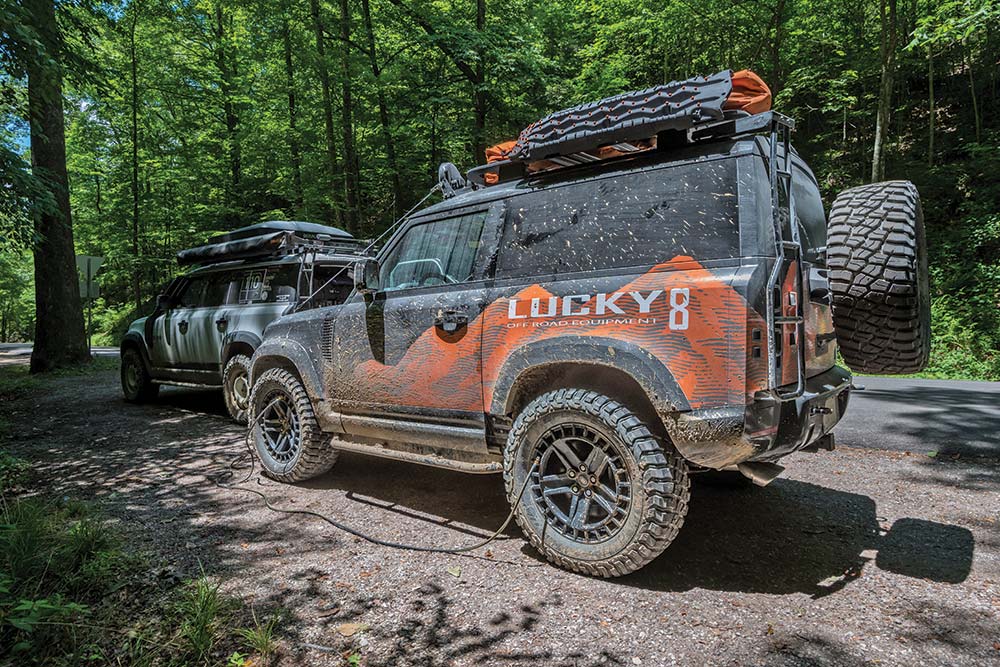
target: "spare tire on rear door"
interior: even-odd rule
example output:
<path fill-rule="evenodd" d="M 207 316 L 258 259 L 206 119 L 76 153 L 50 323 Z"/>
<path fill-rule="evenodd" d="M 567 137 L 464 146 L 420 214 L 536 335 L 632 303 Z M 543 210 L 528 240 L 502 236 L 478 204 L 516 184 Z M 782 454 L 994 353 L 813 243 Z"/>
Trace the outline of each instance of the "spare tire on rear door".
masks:
<path fill-rule="evenodd" d="M 883 374 L 900 374 L 920 371 L 927 365 L 930 348 L 930 314 L 926 248 L 920 199 L 916 187 L 909 181 L 891 181 L 852 188 L 841 193 L 832 206 L 829 219 L 827 258 L 833 302 L 833 315 L 840 352 L 847 363 L 856 372 Z"/>

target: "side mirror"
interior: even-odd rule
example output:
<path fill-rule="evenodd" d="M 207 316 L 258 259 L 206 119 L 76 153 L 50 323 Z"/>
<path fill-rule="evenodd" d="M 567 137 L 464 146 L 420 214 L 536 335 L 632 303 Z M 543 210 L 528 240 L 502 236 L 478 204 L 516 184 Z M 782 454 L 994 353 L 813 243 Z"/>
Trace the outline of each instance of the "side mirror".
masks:
<path fill-rule="evenodd" d="M 156 306 L 157 310 L 168 310 L 174 304 L 171 298 L 165 294 L 158 294 L 156 301 Z"/>
<path fill-rule="evenodd" d="M 356 290 L 362 294 L 367 294 L 375 292 L 379 290 L 379 286 L 380 266 L 378 260 L 371 258 L 365 258 L 357 262 L 354 267 L 354 282 Z"/>

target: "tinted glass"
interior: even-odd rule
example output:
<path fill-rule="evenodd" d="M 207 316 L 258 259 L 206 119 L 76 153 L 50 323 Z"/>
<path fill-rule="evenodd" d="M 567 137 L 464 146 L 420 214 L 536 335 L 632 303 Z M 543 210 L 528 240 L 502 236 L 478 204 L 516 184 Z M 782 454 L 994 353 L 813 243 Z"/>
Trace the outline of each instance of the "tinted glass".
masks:
<path fill-rule="evenodd" d="M 188 279 L 186 286 L 182 289 L 177 298 L 177 307 L 197 307 L 201 305 L 208 280 L 205 276 Z"/>
<path fill-rule="evenodd" d="M 739 256 L 736 159 L 723 159 L 642 171 L 551 188 L 513 198 L 509 206 L 497 269 L 497 278 L 523 277 L 540 273 L 565 273 L 609 268 L 651 266 L 684 254 L 702 260 Z"/>
<path fill-rule="evenodd" d="M 263 303 L 293 303 L 296 299 L 296 283 L 298 278 L 299 264 L 288 265 L 247 270 L 237 274 L 230 298 L 230 302 L 240 305 L 245 305 Z"/>
<path fill-rule="evenodd" d="M 385 291 L 448 284 L 467 281 L 471 278 L 481 241 L 481 237 L 486 211 L 463 216 L 424 223 L 410 228 L 385 259 L 382 264 L 380 283 Z"/>

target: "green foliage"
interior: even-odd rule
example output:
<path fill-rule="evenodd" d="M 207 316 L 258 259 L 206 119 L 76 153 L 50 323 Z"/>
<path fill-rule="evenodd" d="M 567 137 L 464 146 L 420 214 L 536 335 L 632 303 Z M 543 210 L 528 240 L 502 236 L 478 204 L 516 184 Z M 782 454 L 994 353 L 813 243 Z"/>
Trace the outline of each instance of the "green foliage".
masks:
<path fill-rule="evenodd" d="M 252 621 L 252 627 L 240 628 L 236 631 L 245 643 L 247 647 L 259 655 L 264 665 L 268 664 L 277 647 L 276 629 L 281 619 L 280 615 L 272 614 L 262 624 L 257 616 L 256 610 L 251 607 Z"/>
<path fill-rule="evenodd" d="M 179 635 L 189 655 L 198 663 L 204 663 L 215 645 L 228 612 L 226 601 L 220 593 L 219 586 L 203 576 L 187 585 L 181 594 L 177 607 L 177 612 L 179 619 Z"/>
<path fill-rule="evenodd" d="M 25 480 L 30 469 L 30 465 L 28 461 L 11 455 L 4 451 L 0 450 L 0 494 L 14 487 L 21 485 Z"/>
<path fill-rule="evenodd" d="M 378 233 L 422 195 L 443 160 L 472 167 L 476 143 L 505 140 L 549 111 L 614 93 L 728 68 L 753 68 L 771 85 L 779 110 L 797 119 L 796 145 L 815 170 L 828 203 L 842 189 L 867 181 L 871 166 L 881 68 L 879 3 L 830 0 L 659 2 L 652 0 L 572 0 L 485 2 L 485 23 L 477 28 L 475 3 L 468 0 L 371 0 L 351 3 L 351 40 L 340 41 L 339 4 L 316 0 L 326 35 L 324 56 L 319 56 L 310 2 L 207 0 L 183 3 L 114 0 L 107 3 L 66 2 L 58 4 L 70 51 L 66 96 L 68 162 L 77 251 L 107 257 L 101 276 L 103 296 L 95 305 L 96 341 L 115 344 L 128 322 L 176 271 L 175 251 L 203 242 L 212 233 L 270 218 L 308 219 L 343 225 L 345 190 L 342 123 L 349 117 L 361 176 L 356 212 L 367 235 Z M 997 348 L 996 273 L 1000 255 L 990 241 L 975 236 L 1000 209 L 1000 189 L 996 185 L 1000 85 L 995 64 L 1000 58 L 1000 3 L 995 0 L 916 0 L 898 4 L 896 83 L 886 147 L 888 178 L 911 178 L 922 192 L 929 235 L 937 316 L 934 372 L 961 372 L 962 359 L 980 358 L 967 372 L 986 378 Z M 24 82 L 19 63 L 2 46 L 19 32 L 18 3 L 2 19 L 10 35 L 0 41 L 0 148 L 0 178 L 15 185 L 0 206 L 0 231 L 18 229 L 27 243 L 31 206 L 41 200 L 24 162 Z M 31 307 L 22 281 L 0 260 L 0 303 L 17 303 L 8 339 L 22 339 L 30 333 Z M 321 73 L 329 74 L 329 99 L 320 90 Z M 979 248 L 974 259 L 958 250 L 970 243 Z M 346 114 L 341 108 L 349 84 L 352 103 Z M 476 111 L 480 98 L 485 118 L 478 129 Z M 327 141 L 326 114 L 332 119 L 332 146 Z M 934 77 L 934 123 L 931 117 L 931 73 Z"/>
<path fill-rule="evenodd" d="M 78 649 L 73 628 L 90 617 L 92 604 L 109 590 L 120 574 L 134 566 L 134 559 L 124 553 L 116 536 L 89 509 L 45 502 L 36 498 L 18 498 L 0 503 L 0 660 L 17 656 L 21 664 L 46 664 Z"/>

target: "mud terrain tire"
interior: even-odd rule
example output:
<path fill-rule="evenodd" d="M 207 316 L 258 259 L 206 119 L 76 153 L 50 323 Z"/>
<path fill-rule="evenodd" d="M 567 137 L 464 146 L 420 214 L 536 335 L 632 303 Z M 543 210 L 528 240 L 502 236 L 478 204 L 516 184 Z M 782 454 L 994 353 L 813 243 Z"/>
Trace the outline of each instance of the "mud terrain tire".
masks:
<path fill-rule="evenodd" d="M 329 470 L 336 461 L 338 453 L 330 444 L 330 438 L 322 432 L 305 389 L 299 380 L 287 370 L 276 368 L 265 371 L 254 383 L 250 399 L 251 437 L 265 475 L 280 482 L 290 483 L 302 481 L 318 476 Z M 269 424 L 279 421 L 271 418 L 286 415 L 294 427 L 284 434 L 288 439 L 273 435 L 274 428 L 268 432 Z"/>
<path fill-rule="evenodd" d="M 686 464 L 670 445 L 653 436 L 649 428 L 627 407 L 599 393 L 578 389 L 560 389 L 535 398 L 516 418 L 505 446 L 504 473 L 507 498 L 515 510 L 515 518 L 533 546 L 552 563 L 570 570 L 600 577 L 622 576 L 642 568 L 665 550 L 678 533 L 687 511 L 690 487 Z M 572 526 L 559 518 L 546 499 L 555 496 L 543 493 L 542 483 L 562 484 L 559 474 L 549 475 L 552 463 L 568 478 L 570 467 L 600 462 L 600 456 L 584 458 L 587 437 L 600 442 L 607 459 L 603 467 L 591 464 L 589 470 L 598 470 L 597 481 L 615 480 L 617 501 L 628 495 L 626 509 L 619 510 L 623 516 L 614 528 L 592 530 L 584 526 L 599 524 L 601 514 L 613 514 L 596 505 L 598 494 L 607 504 L 608 498 L 600 484 L 590 485 L 594 476 L 576 474 L 577 484 L 587 484 L 592 493 L 581 520 L 582 539 L 565 535 Z M 582 490 L 578 493 L 563 492 L 554 502 L 567 502 L 571 508 L 563 516 L 573 515 L 573 496 L 582 504 Z M 562 449 L 567 443 L 575 452 L 567 459 Z M 545 454 L 551 449 L 561 450 L 554 458 Z M 596 513 L 597 521 L 583 524 Z M 524 487 L 527 474 L 533 479 Z M 517 503 L 522 487 L 525 492 Z"/>
<path fill-rule="evenodd" d="M 835 200 L 829 216 L 827 258 L 833 302 L 833 317 L 841 354 L 852 370 L 865 373 L 900 374 L 919 372 L 927 365 L 930 349 L 930 312 L 926 246 L 920 198 L 916 187 L 908 181 L 891 181 L 853 188 L 842 192 Z"/>
<path fill-rule="evenodd" d="M 249 382 L 250 370 L 250 358 L 242 354 L 236 354 L 226 363 L 223 373 L 223 395 L 227 410 L 234 421 L 246 425 L 250 394 Z"/>
<path fill-rule="evenodd" d="M 141 355 L 137 349 L 129 348 L 122 353 L 120 370 L 121 384 L 124 398 L 128 402 L 137 404 L 152 401 L 158 396 L 160 385 L 152 382 L 151 378 L 146 368 Z"/>

